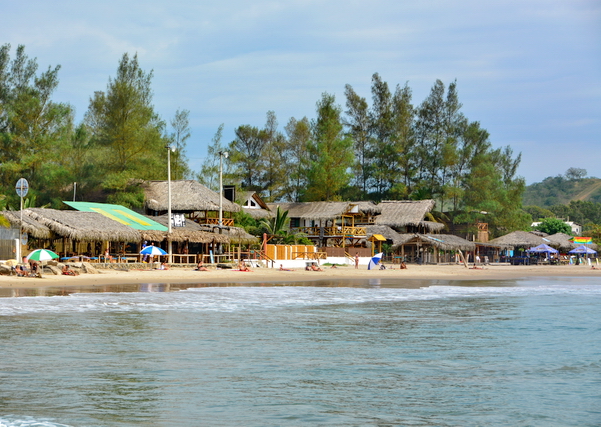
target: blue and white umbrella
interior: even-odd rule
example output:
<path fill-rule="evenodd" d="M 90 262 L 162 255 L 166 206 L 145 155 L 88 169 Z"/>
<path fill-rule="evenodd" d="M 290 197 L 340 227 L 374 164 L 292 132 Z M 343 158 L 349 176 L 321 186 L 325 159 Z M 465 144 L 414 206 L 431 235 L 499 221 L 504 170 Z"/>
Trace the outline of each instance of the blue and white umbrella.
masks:
<path fill-rule="evenodd" d="M 154 256 L 167 255 L 167 252 L 160 248 L 161 247 L 153 246 L 147 246 L 147 247 L 143 249 L 140 253 L 140 254 L 145 255 L 150 255 Z"/>
<path fill-rule="evenodd" d="M 370 259 L 370 260 L 368 264 L 368 270 L 375 269 L 376 269 L 383 255 L 383 253 L 379 253 Z"/>

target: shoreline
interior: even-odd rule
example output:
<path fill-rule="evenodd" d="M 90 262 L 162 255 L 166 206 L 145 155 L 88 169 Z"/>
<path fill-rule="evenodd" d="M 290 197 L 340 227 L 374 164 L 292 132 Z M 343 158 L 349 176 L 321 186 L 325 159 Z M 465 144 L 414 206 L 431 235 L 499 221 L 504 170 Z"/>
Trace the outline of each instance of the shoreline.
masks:
<path fill-rule="evenodd" d="M 367 270 L 365 265 L 356 270 L 353 266 L 332 268 L 325 267 L 323 271 L 307 271 L 300 269 L 289 271 L 281 271 L 276 268 L 256 268 L 248 272 L 226 269 L 222 270 L 196 271 L 191 268 L 174 268 L 167 270 L 131 270 L 127 271 L 103 269 L 97 274 L 82 274 L 78 276 L 69 276 L 45 274 L 40 278 L 9 276 L 0 276 L 0 288 L 16 289 L 54 287 L 75 287 L 137 284 L 144 283 L 152 284 L 235 283 L 243 284 L 257 283 L 300 282 L 328 280 L 379 279 L 436 280 L 459 281 L 482 280 L 501 280 L 540 277 L 594 277 L 601 278 L 601 269 L 593 269 L 589 266 L 568 265 L 564 266 L 514 266 L 493 264 L 477 269 L 467 268 L 463 265 L 409 265 L 407 269 Z"/>

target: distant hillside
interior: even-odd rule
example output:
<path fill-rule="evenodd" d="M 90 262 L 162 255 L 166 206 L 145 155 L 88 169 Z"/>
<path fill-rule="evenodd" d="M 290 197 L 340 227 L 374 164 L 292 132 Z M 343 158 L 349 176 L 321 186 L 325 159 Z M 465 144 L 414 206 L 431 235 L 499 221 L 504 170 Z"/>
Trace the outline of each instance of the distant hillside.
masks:
<path fill-rule="evenodd" d="M 526 187 L 523 199 L 523 205 L 528 206 L 533 205 L 547 208 L 554 205 L 566 205 L 573 201 L 580 200 L 601 203 L 601 179 L 597 178 L 567 179 L 561 175 L 556 177 L 548 177 L 539 183 L 535 183 Z"/>

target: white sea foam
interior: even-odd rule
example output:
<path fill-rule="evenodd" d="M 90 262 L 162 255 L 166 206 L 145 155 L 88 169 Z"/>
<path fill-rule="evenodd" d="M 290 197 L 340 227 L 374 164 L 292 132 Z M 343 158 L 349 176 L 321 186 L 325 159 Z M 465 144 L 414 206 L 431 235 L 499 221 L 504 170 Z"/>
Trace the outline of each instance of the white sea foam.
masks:
<path fill-rule="evenodd" d="M 19 416 L 8 415 L 0 417 L 0 427 L 70 427 L 67 425 L 54 422 L 47 419 L 37 419 L 33 417 L 25 416 Z"/>
<path fill-rule="evenodd" d="M 66 296 L 9 298 L 0 298 L 0 315 L 8 316 L 22 314 L 47 313 L 109 312 L 192 311 L 219 311 L 228 312 L 248 310 L 328 305 L 349 305 L 367 303 L 410 301 L 421 301 L 456 298 L 510 296 L 521 297 L 533 295 L 580 295 L 601 296 L 601 286 L 590 284 L 584 281 L 557 284 L 527 281 L 516 286 L 497 287 L 461 286 L 432 286 L 416 289 L 394 288 L 384 288 L 281 286 L 243 286 L 191 288 L 177 292 L 103 293 L 79 293 Z"/>

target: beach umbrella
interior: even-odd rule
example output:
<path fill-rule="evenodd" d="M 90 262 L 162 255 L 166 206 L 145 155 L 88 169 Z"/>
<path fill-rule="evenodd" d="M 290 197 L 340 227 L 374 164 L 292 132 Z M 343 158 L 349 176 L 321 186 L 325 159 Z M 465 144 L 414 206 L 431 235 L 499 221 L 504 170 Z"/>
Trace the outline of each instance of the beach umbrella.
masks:
<path fill-rule="evenodd" d="M 383 253 L 379 253 L 370 259 L 370 260 L 368 264 L 368 270 L 375 269 L 381 260 Z"/>
<path fill-rule="evenodd" d="M 569 252 L 569 253 L 574 254 L 595 254 L 598 252 L 584 245 L 582 245 L 570 251 Z"/>
<path fill-rule="evenodd" d="M 59 255 L 48 249 L 37 249 L 33 251 L 26 257 L 26 261 L 31 261 L 29 260 L 38 261 L 46 261 L 54 259 L 59 258 Z"/>
<path fill-rule="evenodd" d="M 148 246 L 145 248 L 141 250 L 140 254 L 145 255 L 150 255 L 154 256 L 167 255 L 167 252 L 160 248 L 156 246 Z"/>

